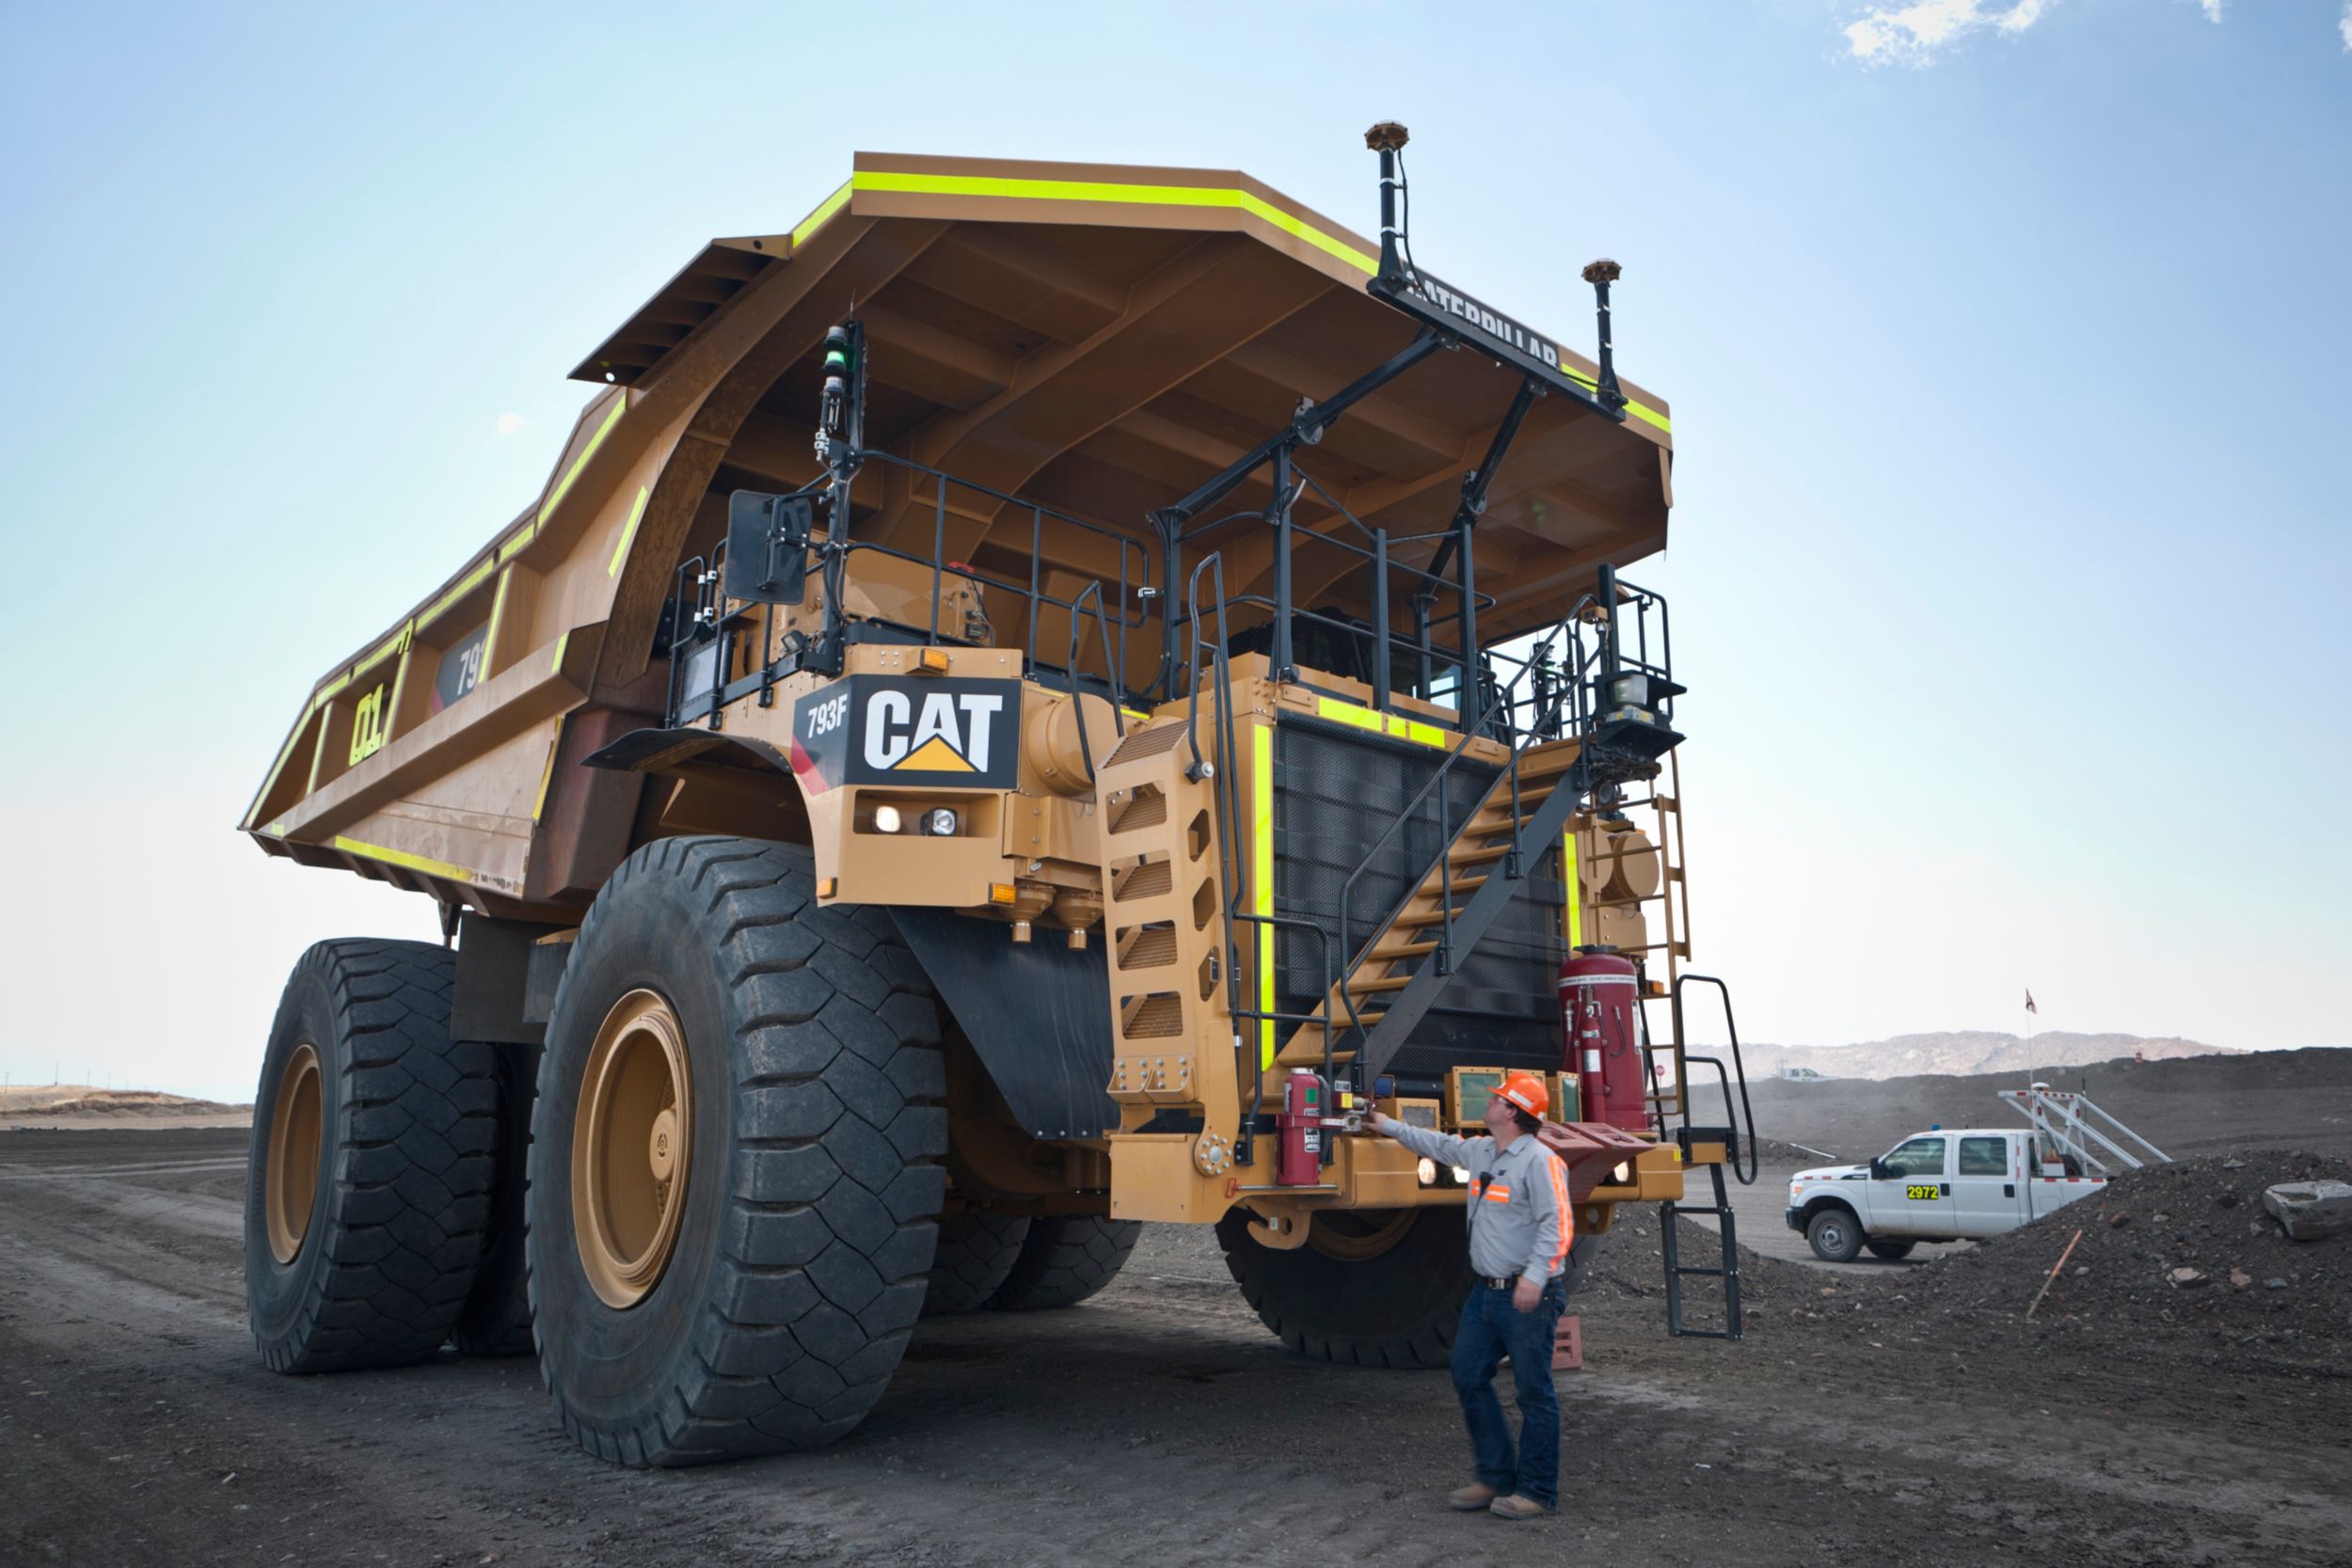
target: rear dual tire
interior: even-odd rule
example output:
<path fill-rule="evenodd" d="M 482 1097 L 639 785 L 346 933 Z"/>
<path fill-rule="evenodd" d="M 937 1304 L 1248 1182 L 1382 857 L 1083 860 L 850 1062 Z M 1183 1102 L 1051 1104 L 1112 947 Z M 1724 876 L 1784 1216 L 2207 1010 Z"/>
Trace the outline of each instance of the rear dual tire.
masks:
<path fill-rule="evenodd" d="M 491 1215 L 498 1123 L 495 1049 L 449 1037 L 455 955 L 427 943 L 354 939 L 315 943 L 294 966 L 273 1022 L 256 1096 L 245 1218 L 245 1268 L 249 1324 L 263 1362 L 277 1371 L 306 1373 L 399 1366 L 430 1357 L 449 1340 L 473 1291 Z"/>
<path fill-rule="evenodd" d="M 1230 1273 L 1263 1323 L 1296 1354 L 1333 1363 L 1403 1369 L 1447 1367 L 1470 1284 L 1463 1215 L 1457 1207 L 1426 1206 L 1396 1211 L 1337 1211 L 1314 1215 L 1307 1241 L 1288 1250 L 1263 1247 L 1250 1235 L 1248 1211 L 1232 1210 L 1216 1227 Z M 1564 1262 L 1562 1277 L 1571 1301 L 1591 1272 L 1602 1237 L 1597 1232 L 1577 1235 Z"/>

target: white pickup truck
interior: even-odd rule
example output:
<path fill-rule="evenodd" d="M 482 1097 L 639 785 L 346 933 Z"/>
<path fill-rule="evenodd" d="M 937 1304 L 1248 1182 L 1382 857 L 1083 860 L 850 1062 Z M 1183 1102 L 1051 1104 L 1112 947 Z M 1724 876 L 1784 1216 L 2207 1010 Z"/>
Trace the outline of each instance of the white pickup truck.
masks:
<path fill-rule="evenodd" d="M 1786 1223 L 1807 1237 L 1815 1255 L 1830 1262 L 1851 1262 L 1865 1246 L 1881 1259 L 1901 1259 L 1919 1243 L 1983 1239 L 2010 1229 L 2103 1189 L 2106 1178 L 2083 1174 L 2080 1162 L 2035 1131 L 1963 1129 L 1931 1131 L 1905 1139 L 1868 1164 L 1815 1168 L 1798 1172 L 1791 1180 Z"/>

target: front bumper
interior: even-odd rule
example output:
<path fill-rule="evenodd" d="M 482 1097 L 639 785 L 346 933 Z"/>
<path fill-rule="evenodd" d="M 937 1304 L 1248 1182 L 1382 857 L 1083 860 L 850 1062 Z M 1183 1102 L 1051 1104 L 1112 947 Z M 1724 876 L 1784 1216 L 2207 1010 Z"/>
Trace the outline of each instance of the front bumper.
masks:
<path fill-rule="evenodd" d="M 1802 1232 L 1804 1228 L 1800 1209 L 1791 1205 L 1785 1212 L 1786 1223 L 1790 1229 Z"/>

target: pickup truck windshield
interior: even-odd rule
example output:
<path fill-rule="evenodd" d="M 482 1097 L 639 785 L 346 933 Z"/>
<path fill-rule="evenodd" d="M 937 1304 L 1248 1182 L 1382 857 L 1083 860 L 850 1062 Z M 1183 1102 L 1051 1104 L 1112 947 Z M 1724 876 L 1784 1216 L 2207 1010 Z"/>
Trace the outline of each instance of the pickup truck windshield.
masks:
<path fill-rule="evenodd" d="M 1883 1163 L 1893 1175 L 1899 1177 L 1941 1177 L 1945 1174 L 1947 1140 L 1944 1136 L 1924 1136 L 1911 1139 L 1899 1145 L 1884 1157 Z"/>

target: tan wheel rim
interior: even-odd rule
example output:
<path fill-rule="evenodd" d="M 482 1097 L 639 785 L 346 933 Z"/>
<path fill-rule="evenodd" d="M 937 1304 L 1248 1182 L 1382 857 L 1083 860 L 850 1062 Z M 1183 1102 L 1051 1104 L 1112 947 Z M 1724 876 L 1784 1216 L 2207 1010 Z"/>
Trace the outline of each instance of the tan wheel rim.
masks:
<path fill-rule="evenodd" d="M 1327 1257 L 1348 1262 L 1365 1261 L 1387 1253 L 1410 1231 L 1420 1212 L 1410 1208 L 1387 1211 L 1336 1211 L 1315 1213 L 1309 1232 L 1308 1244 Z"/>
<path fill-rule="evenodd" d="M 318 1052 L 308 1042 L 298 1045 L 282 1074 L 274 1104 L 264 1180 L 265 1225 L 273 1256 L 281 1266 L 294 1261 L 303 1245 L 316 1204 L 323 1117 L 323 1084 Z"/>
<path fill-rule="evenodd" d="M 579 1251 L 587 1279 L 600 1299 L 616 1309 L 633 1307 L 658 1284 L 675 1249 L 688 1189 L 691 1147 L 691 1082 L 682 1027 L 668 1003 L 650 990 L 627 993 L 610 1011 L 596 1037 L 585 1071 L 572 1141 L 572 1198 Z"/>

